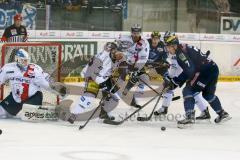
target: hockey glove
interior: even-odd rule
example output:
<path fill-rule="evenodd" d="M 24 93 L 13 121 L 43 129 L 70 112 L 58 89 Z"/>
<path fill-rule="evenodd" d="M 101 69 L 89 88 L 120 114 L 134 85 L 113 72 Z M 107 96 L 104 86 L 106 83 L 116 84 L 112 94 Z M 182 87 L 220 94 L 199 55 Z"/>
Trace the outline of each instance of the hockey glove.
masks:
<path fill-rule="evenodd" d="M 114 84 L 116 83 L 111 77 L 109 78 L 105 81 L 99 84 L 99 88 L 106 92 L 116 93 L 119 89 L 120 88 L 116 85 Z"/>
<path fill-rule="evenodd" d="M 172 77 L 171 79 L 168 75 L 166 76 L 164 76 L 163 79 L 164 80 L 163 84 L 164 88 L 167 88 L 168 86 L 169 90 L 173 90 L 177 88 L 179 86 L 173 81 Z"/>
<path fill-rule="evenodd" d="M 140 71 L 138 70 L 136 71 L 130 72 L 129 77 L 129 81 L 134 84 L 135 84 L 139 81 Z"/>

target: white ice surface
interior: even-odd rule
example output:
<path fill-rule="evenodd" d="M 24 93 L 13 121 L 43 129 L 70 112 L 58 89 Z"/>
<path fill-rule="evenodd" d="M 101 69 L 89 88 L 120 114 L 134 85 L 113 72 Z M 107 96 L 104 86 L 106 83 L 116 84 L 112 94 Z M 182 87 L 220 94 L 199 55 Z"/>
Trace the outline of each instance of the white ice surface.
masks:
<path fill-rule="evenodd" d="M 231 114 L 232 120 L 220 125 L 205 123 L 195 124 L 192 128 L 186 129 L 180 129 L 176 128 L 176 121 L 161 121 L 139 122 L 133 119 L 119 126 L 112 126 L 102 123 L 98 120 L 91 121 L 87 127 L 80 131 L 78 129 L 78 125 L 84 122 L 79 122 L 74 125 L 70 125 L 65 122 L 29 123 L 14 119 L 10 119 L 0 120 L 0 129 L 4 130 L 0 138 L 0 160 L 46 160 L 50 159 L 55 160 L 148 160 L 152 159 L 167 160 L 240 160 L 240 83 L 219 83 L 217 93 L 225 110 Z M 169 113 L 178 114 L 183 114 L 182 99 L 172 103 Z M 134 110 L 122 102 L 121 102 L 118 109 L 114 111 L 115 116 L 121 113 L 122 117 L 125 111 L 130 112 Z M 151 111 L 153 104 L 140 113 L 144 114 Z M 211 109 L 212 121 L 217 116 Z M 161 131 L 161 125 L 167 128 L 165 132 Z M 177 95 L 181 93 L 179 89 Z M 169 120 L 173 119 L 169 115 Z"/>

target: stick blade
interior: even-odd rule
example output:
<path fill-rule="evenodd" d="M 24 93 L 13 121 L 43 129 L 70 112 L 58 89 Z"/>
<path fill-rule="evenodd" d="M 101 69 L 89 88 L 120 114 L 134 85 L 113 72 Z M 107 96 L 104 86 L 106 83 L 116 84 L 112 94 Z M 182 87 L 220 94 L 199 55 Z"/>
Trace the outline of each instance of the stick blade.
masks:
<path fill-rule="evenodd" d="M 121 123 L 121 121 L 115 121 L 107 119 L 106 118 L 103 122 L 103 123 L 113 125 L 120 125 Z"/>
<path fill-rule="evenodd" d="M 149 117 L 137 117 L 137 121 L 149 121 L 150 120 Z"/>
<path fill-rule="evenodd" d="M 85 126 L 86 125 L 81 125 L 83 126 L 79 126 L 79 130 L 83 129 Z"/>

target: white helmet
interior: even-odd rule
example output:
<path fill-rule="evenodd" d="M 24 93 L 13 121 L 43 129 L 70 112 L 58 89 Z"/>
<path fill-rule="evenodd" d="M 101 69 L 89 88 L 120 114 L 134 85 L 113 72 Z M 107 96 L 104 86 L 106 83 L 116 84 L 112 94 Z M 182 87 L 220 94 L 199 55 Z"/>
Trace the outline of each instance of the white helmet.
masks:
<path fill-rule="evenodd" d="M 28 52 L 23 49 L 18 49 L 15 54 L 15 60 L 17 63 L 18 67 L 20 67 L 20 69 L 26 70 L 30 61 L 30 58 Z"/>

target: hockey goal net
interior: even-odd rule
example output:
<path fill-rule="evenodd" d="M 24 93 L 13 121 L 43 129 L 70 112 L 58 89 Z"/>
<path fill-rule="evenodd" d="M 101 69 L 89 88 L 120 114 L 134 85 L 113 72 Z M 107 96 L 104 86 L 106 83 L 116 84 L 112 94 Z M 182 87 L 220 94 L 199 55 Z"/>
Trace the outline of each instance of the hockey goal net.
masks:
<path fill-rule="evenodd" d="M 13 62 L 14 58 L 14 54 L 15 50 L 21 48 L 25 49 L 29 53 L 30 57 L 30 62 L 33 63 L 37 64 L 41 67 L 42 67 L 43 71 L 49 74 L 53 80 L 58 82 L 60 81 L 61 69 L 62 46 L 62 44 L 61 43 L 53 42 L 26 42 L 24 43 L 6 43 L 2 45 L 1 51 L 1 66 L 5 65 L 4 64 Z M 58 103 L 58 97 L 52 93 L 48 92 L 49 91 L 42 90 L 43 94 L 43 102 L 48 103 L 50 103 L 54 105 Z M 5 85 L 1 87 L 0 96 L 1 100 L 8 96 L 10 92 L 10 87 L 8 83 L 5 84 Z"/>

